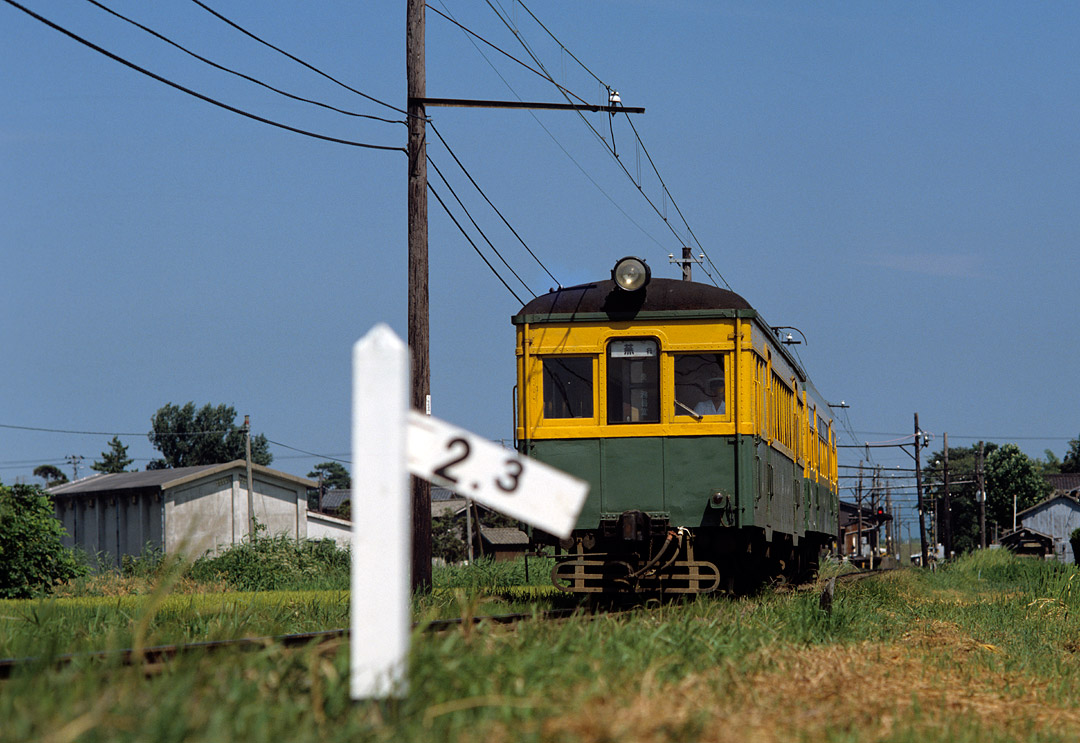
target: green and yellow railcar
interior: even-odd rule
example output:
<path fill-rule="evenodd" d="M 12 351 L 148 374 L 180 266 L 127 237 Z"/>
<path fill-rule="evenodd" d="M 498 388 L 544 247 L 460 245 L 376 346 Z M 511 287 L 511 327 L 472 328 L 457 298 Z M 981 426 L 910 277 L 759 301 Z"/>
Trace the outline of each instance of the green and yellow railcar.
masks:
<path fill-rule="evenodd" d="M 773 575 L 794 576 L 812 570 L 837 533 L 838 510 L 836 452 L 831 410 L 774 331 L 739 294 L 699 283 L 661 279 L 651 280 L 644 262 L 629 257 L 617 263 L 611 279 L 557 290 L 531 301 L 513 318 L 517 337 L 516 439 L 520 451 L 586 480 L 592 487 L 571 539 L 560 541 L 561 560 L 552 574 L 557 588 L 574 593 L 664 592 L 699 593 L 751 585 Z"/>

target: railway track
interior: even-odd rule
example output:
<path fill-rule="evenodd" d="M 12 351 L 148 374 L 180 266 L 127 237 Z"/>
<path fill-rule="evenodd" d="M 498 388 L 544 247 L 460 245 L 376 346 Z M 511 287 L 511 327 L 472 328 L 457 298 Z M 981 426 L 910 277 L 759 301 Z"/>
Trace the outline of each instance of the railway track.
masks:
<path fill-rule="evenodd" d="M 140 651 L 131 648 L 103 651 L 93 651 L 60 655 L 53 658 L 31 657 L 0 659 L 0 680 L 8 678 L 19 668 L 45 664 L 56 668 L 82 661 L 112 661 L 122 666 L 130 666 L 139 663 L 152 668 L 186 653 L 206 653 L 229 649 L 260 649 L 275 645 L 291 648 L 304 646 L 314 642 L 322 643 L 350 637 L 350 630 L 345 628 L 313 632 L 163 645 L 144 648 Z M 546 621 L 568 618 L 582 612 L 582 606 L 535 613 L 514 613 L 433 620 L 425 624 L 414 623 L 413 628 L 423 627 L 424 632 L 442 632 L 468 624 L 476 625 L 482 622 L 507 625 L 530 619 L 540 619 Z M 835 578 L 836 584 L 849 584 L 885 572 L 880 570 L 844 574 Z M 809 583 L 800 585 L 787 584 L 774 587 L 775 591 L 806 592 L 820 589 L 820 585 Z M 595 615 L 600 608 L 606 614 L 640 608 L 640 605 L 592 607 L 587 612 Z"/>

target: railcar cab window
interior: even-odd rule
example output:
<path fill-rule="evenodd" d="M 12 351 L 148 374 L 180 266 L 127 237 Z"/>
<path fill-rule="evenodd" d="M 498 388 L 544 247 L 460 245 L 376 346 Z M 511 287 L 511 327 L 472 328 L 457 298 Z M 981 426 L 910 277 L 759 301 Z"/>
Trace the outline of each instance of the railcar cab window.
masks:
<path fill-rule="evenodd" d="M 543 375 L 543 414 L 546 419 L 593 418 L 593 360 L 589 357 L 546 357 L 542 359 Z"/>
<path fill-rule="evenodd" d="M 681 416 L 697 418 L 708 416 L 726 416 L 724 364 L 723 354 L 707 353 L 704 354 L 679 354 L 674 356 L 674 372 L 675 394 L 674 413 L 677 417 Z"/>
<path fill-rule="evenodd" d="M 649 339 L 614 339 L 608 344 L 607 374 L 608 424 L 639 423 L 657 423 L 660 419 L 660 391 L 659 387 L 660 367 L 657 341 Z"/>

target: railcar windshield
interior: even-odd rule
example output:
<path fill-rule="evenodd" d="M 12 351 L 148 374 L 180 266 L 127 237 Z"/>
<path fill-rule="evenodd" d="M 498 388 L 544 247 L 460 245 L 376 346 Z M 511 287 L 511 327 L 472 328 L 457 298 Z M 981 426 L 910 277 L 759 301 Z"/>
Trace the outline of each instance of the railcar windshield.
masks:
<path fill-rule="evenodd" d="M 593 372 L 592 357 L 546 357 L 542 359 L 543 375 L 543 414 L 545 419 L 593 418 Z"/>
<path fill-rule="evenodd" d="M 608 344 L 607 373 L 608 424 L 641 423 L 655 423 L 660 421 L 660 367 L 657 341 L 650 339 L 615 339 Z"/>
<path fill-rule="evenodd" d="M 675 416 L 697 417 L 710 416 L 722 416 L 726 414 L 726 396 L 723 355 L 716 353 L 680 354 L 674 356 Z"/>

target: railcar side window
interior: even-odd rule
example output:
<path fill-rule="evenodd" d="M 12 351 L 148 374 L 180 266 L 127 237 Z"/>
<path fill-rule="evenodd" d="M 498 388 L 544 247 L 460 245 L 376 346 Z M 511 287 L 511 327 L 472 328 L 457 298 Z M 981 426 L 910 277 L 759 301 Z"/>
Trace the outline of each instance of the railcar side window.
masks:
<path fill-rule="evenodd" d="M 543 414 L 545 419 L 593 418 L 593 376 L 592 357 L 546 357 L 542 359 L 543 375 Z"/>
<path fill-rule="evenodd" d="M 634 423 L 657 423 L 660 419 L 659 360 L 658 345 L 655 340 L 637 339 L 617 339 L 610 342 L 608 347 L 607 380 L 608 424 Z"/>
<path fill-rule="evenodd" d="M 679 354 L 674 357 L 675 409 L 675 416 L 721 416 L 726 414 L 724 367 L 723 354 L 709 353 L 707 354 Z"/>

